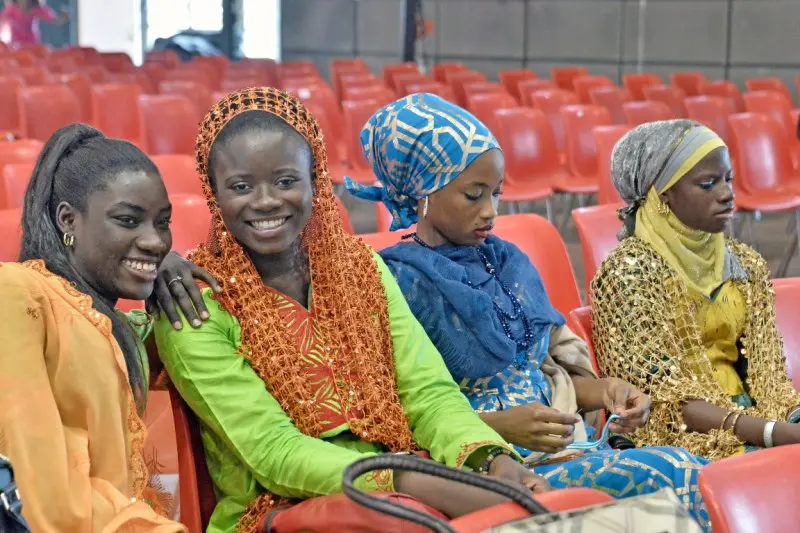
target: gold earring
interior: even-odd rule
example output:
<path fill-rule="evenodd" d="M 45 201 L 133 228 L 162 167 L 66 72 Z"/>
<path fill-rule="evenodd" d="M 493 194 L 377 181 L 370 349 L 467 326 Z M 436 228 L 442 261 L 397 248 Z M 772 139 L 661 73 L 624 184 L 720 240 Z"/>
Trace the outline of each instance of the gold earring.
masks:
<path fill-rule="evenodd" d="M 668 216 L 670 212 L 670 210 L 669 205 L 662 201 L 660 201 L 657 207 L 657 210 L 660 215 L 664 217 Z"/>
<path fill-rule="evenodd" d="M 422 214 L 423 219 L 427 217 L 428 209 L 428 197 L 426 197 L 424 198 L 423 209 L 423 216 Z"/>
<path fill-rule="evenodd" d="M 63 244 L 68 248 L 73 246 L 74 244 L 74 234 L 68 233 L 64 233 L 63 236 Z"/>

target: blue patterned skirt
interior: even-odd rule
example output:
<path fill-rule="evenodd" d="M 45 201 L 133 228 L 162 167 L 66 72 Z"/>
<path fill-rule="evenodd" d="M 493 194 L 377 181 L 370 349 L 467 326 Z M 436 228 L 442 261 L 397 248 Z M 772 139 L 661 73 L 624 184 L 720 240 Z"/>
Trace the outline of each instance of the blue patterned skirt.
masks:
<path fill-rule="evenodd" d="M 622 498 L 651 493 L 663 488 L 671 488 L 706 532 L 711 530 L 708 514 L 698 487 L 697 475 L 701 468 L 710 462 L 681 449 L 673 447 L 647 447 L 619 451 L 605 448 L 566 462 L 534 466 L 535 472 L 546 478 L 553 488 L 585 487 L 600 490 L 616 498 Z"/>

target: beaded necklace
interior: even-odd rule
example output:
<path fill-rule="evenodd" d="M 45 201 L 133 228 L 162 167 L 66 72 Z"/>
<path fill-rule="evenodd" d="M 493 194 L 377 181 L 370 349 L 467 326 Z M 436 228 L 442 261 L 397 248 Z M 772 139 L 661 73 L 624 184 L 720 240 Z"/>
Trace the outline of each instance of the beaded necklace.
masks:
<path fill-rule="evenodd" d="M 525 367 L 528 361 L 528 350 L 533 344 L 534 338 L 532 325 L 522 309 L 521 303 L 511 290 L 497 275 L 495 268 L 483 251 L 476 245 L 474 249 L 479 259 L 483 264 L 486 271 L 499 285 L 504 294 L 508 297 L 512 305 L 512 312 L 510 313 L 502 309 L 493 298 L 493 306 L 506 336 L 511 340 L 516 343 L 517 351 L 513 364 L 518 370 Z M 523 339 L 518 340 L 513 337 L 509 322 L 521 320 L 524 331 Z M 427 249 L 435 251 L 432 247 L 420 239 L 415 232 L 401 237 L 405 239 L 410 238 L 417 244 Z M 465 283 L 474 290 L 482 290 L 473 284 L 468 278 Z"/>

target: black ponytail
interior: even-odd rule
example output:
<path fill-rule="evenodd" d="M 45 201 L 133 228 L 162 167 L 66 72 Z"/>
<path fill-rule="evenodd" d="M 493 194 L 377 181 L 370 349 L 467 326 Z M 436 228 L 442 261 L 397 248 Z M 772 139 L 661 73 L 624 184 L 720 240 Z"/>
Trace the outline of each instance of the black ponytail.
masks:
<path fill-rule="evenodd" d="M 83 124 L 74 124 L 57 130 L 47 142 L 39 156 L 25 195 L 22 218 L 22 247 L 19 260 L 42 259 L 48 270 L 68 280 L 76 289 L 92 298 L 93 307 L 111 320 L 113 335 L 120 347 L 125 359 L 131 388 L 138 403 L 144 396 L 147 385 L 141 365 L 134 330 L 75 270 L 69 260 L 63 241 L 63 235 L 56 222 L 56 209 L 61 202 L 67 202 L 79 212 L 85 212 L 88 197 L 95 191 L 104 189 L 110 180 L 123 171 L 143 171 L 149 174 L 159 174 L 153 162 L 139 149 L 127 141 L 105 137 L 100 131 Z"/>

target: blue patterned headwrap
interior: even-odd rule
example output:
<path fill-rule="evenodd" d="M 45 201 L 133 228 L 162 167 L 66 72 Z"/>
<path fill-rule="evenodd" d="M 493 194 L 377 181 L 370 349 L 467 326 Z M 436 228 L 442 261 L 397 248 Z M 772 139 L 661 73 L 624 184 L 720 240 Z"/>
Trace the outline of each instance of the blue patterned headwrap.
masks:
<path fill-rule="evenodd" d="M 458 176 L 480 155 L 499 146 L 491 132 L 475 117 L 465 110 L 435 95 L 420 92 L 398 100 L 378 110 L 361 130 L 360 138 L 365 155 L 382 186 L 362 186 L 345 176 L 345 186 L 350 193 L 361 199 L 384 203 L 393 216 L 391 230 L 407 228 L 418 221 L 417 202 L 444 187 Z"/>

